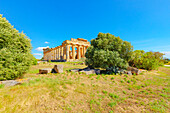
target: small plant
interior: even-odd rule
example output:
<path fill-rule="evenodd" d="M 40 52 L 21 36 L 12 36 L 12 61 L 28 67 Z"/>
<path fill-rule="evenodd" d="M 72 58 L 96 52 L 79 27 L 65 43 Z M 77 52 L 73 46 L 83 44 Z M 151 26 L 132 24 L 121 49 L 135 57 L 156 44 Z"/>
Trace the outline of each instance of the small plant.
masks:
<path fill-rule="evenodd" d="M 112 93 L 109 93 L 109 96 L 112 98 L 119 98 L 119 96 Z"/>
<path fill-rule="evenodd" d="M 130 83 L 132 81 L 128 80 L 127 83 Z"/>
<path fill-rule="evenodd" d="M 124 83 L 124 81 L 122 80 L 119 82 Z"/>
<path fill-rule="evenodd" d="M 109 113 L 115 113 L 113 111 L 109 111 Z"/>
<path fill-rule="evenodd" d="M 85 86 L 85 84 L 83 83 L 80 85 Z"/>
<path fill-rule="evenodd" d="M 0 88 L 3 88 L 4 86 L 4 84 L 0 84 Z"/>
<path fill-rule="evenodd" d="M 126 77 L 128 77 L 128 75 L 126 74 L 123 75 Z"/>
<path fill-rule="evenodd" d="M 109 106 L 112 107 L 117 105 L 117 102 L 112 102 L 108 103 Z"/>
<path fill-rule="evenodd" d="M 115 79 L 113 78 L 115 77 L 111 77 L 111 80 Z"/>
<path fill-rule="evenodd" d="M 122 92 L 125 94 L 127 94 L 127 92 L 125 91 Z"/>
<path fill-rule="evenodd" d="M 104 90 L 103 89 L 102 93 L 107 94 L 108 92 Z"/>
<path fill-rule="evenodd" d="M 100 75 L 99 75 L 95 78 L 98 79 L 100 78 Z"/>

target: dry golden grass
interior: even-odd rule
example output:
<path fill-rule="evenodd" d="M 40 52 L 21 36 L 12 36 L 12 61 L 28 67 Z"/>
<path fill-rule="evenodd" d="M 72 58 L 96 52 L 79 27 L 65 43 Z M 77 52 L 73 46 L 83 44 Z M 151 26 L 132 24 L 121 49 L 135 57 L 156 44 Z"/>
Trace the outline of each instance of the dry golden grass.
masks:
<path fill-rule="evenodd" d="M 37 113 L 35 112 L 46 113 L 50 113 L 55 112 L 59 113 L 64 112 L 100 112 L 104 113 L 129 112 L 129 113 L 136 112 L 170 112 L 169 103 L 170 86 L 169 82 L 170 78 L 169 71 L 170 73 L 170 68 L 166 68 L 162 67 L 157 71 L 146 72 L 141 75 L 136 76 L 118 75 L 86 75 L 82 73 L 77 73 L 67 72 L 66 70 L 77 68 L 84 68 L 84 65 L 75 65 L 68 63 L 49 63 L 47 64 L 42 64 L 34 66 L 26 73 L 24 78 L 31 79 L 28 83 L 24 83 L 21 85 L 10 87 L 4 87 L 0 86 L 0 112 L 9 113 L 21 113 L 30 112 Z M 56 64 L 64 64 L 64 73 L 60 74 L 51 74 L 43 75 L 37 74 L 39 68 L 52 68 Z"/>

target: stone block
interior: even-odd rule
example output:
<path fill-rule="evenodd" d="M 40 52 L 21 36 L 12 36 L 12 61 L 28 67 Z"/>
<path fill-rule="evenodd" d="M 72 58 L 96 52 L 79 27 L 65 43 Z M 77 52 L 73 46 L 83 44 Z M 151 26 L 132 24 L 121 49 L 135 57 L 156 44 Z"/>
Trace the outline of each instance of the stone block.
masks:
<path fill-rule="evenodd" d="M 128 76 L 129 75 L 132 75 L 131 71 L 127 71 Z"/>
<path fill-rule="evenodd" d="M 54 69 L 56 72 L 57 73 L 63 73 L 63 65 L 54 65 Z"/>
<path fill-rule="evenodd" d="M 13 80 L 9 80 L 5 81 L 1 81 L 1 84 L 4 84 L 7 88 L 9 86 L 13 86 L 21 84 L 20 82 Z"/>
<path fill-rule="evenodd" d="M 95 74 L 95 70 L 88 70 L 90 71 L 86 70 L 81 70 L 83 71 L 78 71 L 83 73 L 87 74 L 85 75 Z"/>
<path fill-rule="evenodd" d="M 69 71 L 74 72 L 79 72 L 79 69 L 72 69 Z"/>
<path fill-rule="evenodd" d="M 100 69 L 95 69 L 95 73 L 98 74 L 100 74 Z"/>
<path fill-rule="evenodd" d="M 53 70 L 50 68 L 45 68 L 43 69 L 39 69 L 39 74 L 46 74 L 51 72 Z"/>

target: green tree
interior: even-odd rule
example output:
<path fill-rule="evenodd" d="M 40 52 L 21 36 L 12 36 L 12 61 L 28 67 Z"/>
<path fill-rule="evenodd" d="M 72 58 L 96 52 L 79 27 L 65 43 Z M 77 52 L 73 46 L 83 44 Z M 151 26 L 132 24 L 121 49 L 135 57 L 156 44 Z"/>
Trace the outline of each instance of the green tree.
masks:
<path fill-rule="evenodd" d="M 151 70 L 156 69 L 161 65 L 163 65 L 163 55 L 165 54 L 158 52 L 146 52 L 142 50 L 136 50 L 134 51 L 132 56 L 133 56 L 131 61 L 129 63 L 131 66 L 144 69 Z"/>
<path fill-rule="evenodd" d="M 87 50 L 86 55 L 85 53 L 86 59 L 86 65 L 87 65 L 91 68 L 97 68 L 112 69 L 121 68 L 125 68 L 128 66 L 128 62 L 131 60 L 131 56 L 133 52 L 133 47 L 129 42 L 125 41 L 124 41 L 119 37 L 115 37 L 114 35 L 107 33 L 99 33 L 96 39 L 91 40 L 91 45 Z"/>
<path fill-rule="evenodd" d="M 31 53 L 31 49 L 32 47 L 30 41 L 27 37 L 23 32 L 19 33 L 19 31 L 14 28 L 7 20 L 0 15 L 0 80 L 13 79 L 15 79 L 22 76 L 24 72 L 26 72 L 29 68 L 32 63 L 32 60 L 31 60 L 33 57 Z"/>

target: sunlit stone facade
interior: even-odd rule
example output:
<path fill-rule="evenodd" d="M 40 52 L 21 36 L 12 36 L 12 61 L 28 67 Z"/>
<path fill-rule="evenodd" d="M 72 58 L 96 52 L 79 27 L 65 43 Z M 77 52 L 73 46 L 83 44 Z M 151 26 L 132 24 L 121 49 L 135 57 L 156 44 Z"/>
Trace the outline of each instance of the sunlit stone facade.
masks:
<path fill-rule="evenodd" d="M 44 60 L 58 60 L 73 61 L 78 59 L 85 58 L 85 53 L 87 49 L 90 45 L 90 41 L 89 43 L 87 40 L 80 38 L 75 39 L 71 38 L 71 40 L 66 40 L 62 43 L 63 44 L 54 48 L 49 48 L 43 49 L 44 57 L 43 55 Z"/>

